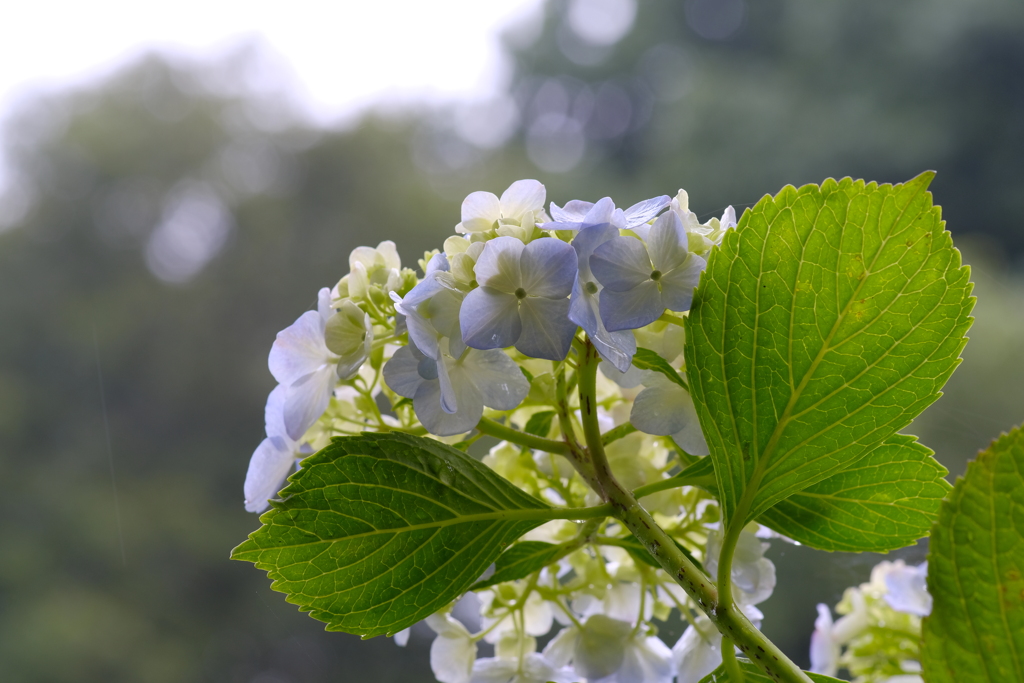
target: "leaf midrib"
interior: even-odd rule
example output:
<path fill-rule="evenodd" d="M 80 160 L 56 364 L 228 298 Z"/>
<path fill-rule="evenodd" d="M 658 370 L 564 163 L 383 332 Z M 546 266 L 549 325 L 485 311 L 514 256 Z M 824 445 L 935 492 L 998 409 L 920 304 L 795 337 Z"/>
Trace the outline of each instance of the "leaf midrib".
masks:
<path fill-rule="evenodd" d="M 792 392 L 781 417 L 778 421 L 769 440 L 761 454 L 757 456 L 757 464 L 755 468 L 754 475 L 749 481 L 745 493 L 752 490 L 755 492 L 751 497 L 751 502 L 756 498 L 756 492 L 759 487 L 761 479 L 772 471 L 773 466 L 763 469 L 769 462 L 785 429 L 793 418 L 792 411 L 799 397 L 829 350 L 831 342 L 849 312 L 852 302 L 856 301 L 862 288 L 874 271 L 874 267 L 892 236 L 891 229 L 881 242 L 872 258 L 870 265 L 865 265 L 864 273 L 854 290 L 848 298 L 841 311 L 810 366 L 802 378 L 799 387 L 793 388 L 791 384 Z M 899 214 L 893 222 L 893 226 L 898 225 L 913 202 L 912 199 L 907 205 L 901 208 Z M 768 226 L 768 232 L 784 212 L 793 213 L 793 205 L 788 205 L 785 210 L 778 213 Z M 823 209 L 828 207 L 825 202 L 815 215 L 815 221 L 808 235 L 812 235 L 816 228 Z M 790 355 L 792 352 L 793 330 L 792 315 L 788 332 Z M 756 407 L 757 384 L 752 381 L 752 404 Z M 807 243 L 802 241 L 801 248 L 801 265 L 804 264 L 803 254 L 806 249 Z M 753 424 L 754 438 L 752 445 L 756 444 L 756 419 Z M 751 370 L 753 375 L 755 365 L 752 357 Z M 763 245 L 760 253 L 762 260 L 765 254 Z M 758 304 L 761 287 L 758 287 Z M 760 320 L 760 308 L 756 320 Z M 723 367 L 724 372 L 724 353 L 722 353 Z M 758 276 L 758 285 L 761 281 L 761 275 Z M 912 280 L 908 277 L 907 284 Z M 835 425 L 828 426 L 829 430 Z M 755 351 L 757 346 L 755 337 Z M 836 289 L 838 292 L 838 280 Z"/>

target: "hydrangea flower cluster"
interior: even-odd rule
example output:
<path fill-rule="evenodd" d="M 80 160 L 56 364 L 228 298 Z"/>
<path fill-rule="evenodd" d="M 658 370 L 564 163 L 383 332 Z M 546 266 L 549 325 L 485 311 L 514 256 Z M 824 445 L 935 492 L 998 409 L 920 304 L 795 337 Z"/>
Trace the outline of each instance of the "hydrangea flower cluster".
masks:
<path fill-rule="evenodd" d="M 846 668 L 854 677 L 855 683 L 923 683 L 919 658 L 921 619 L 931 613 L 933 599 L 926 589 L 927 562 L 915 567 L 896 559 L 896 562 L 883 561 L 874 567 L 869 582 L 847 589 L 836 610 L 842 617 L 834 621 L 830 609 L 822 603 L 817 606 L 818 614 L 811 640 L 810 655 L 813 672 L 835 676 L 839 668 Z"/>
<path fill-rule="evenodd" d="M 402 265 L 393 242 L 353 250 L 347 276 L 319 293 L 317 310 L 307 312 L 278 334 L 269 356 L 270 371 L 278 383 L 266 404 L 266 438 L 254 451 L 245 484 L 245 509 L 261 513 L 304 457 L 325 446 L 331 437 L 371 431 L 397 431 L 431 436 L 465 449 L 484 436 L 500 438 L 482 461 L 519 488 L 556 506 L 591 506 L 601 501 L 561 450 L 543 448 L 581 426 L 579 398 L 572 396 L 583 339 L 592 344 L 602 358 L 596 394 L 609 463 L 618 480 L 631 489 L 652 486 L 643 504 L 676 542 L 715 575 L 721 543 L 718 503 L 706 490 L 688 486 L 658 490 L 656 485 L 708 453 L 685 382 L 633 363 L 641 348 L 656 355 L 683 378 L 683 322 L 709 251 L 737 223 L 733 208 L 703 224 L 689 208 L 687 193 L 656 197 L 621 209 L 609 198 L 546 205 L 546 188 L 536 180 L 520 180 L 500 195 L 474 191 L 462 204 L 461 220 L 440 251 L 425 253 L 417 273 Z M 632 683 L 695 683 L 722 663 L 722 636 L 673 579 L 666 575 L 619 521 L 611 518 L 586 522 L 552 520 L 523 539 L 573 546 L 570 553 L 525 578 L 493 584 L 484 579 L 474 595 L 479 619 L 459 620 L 450 606 L 425 621 L 435 633 L 430 664 L 441 683 L 571 682 Z M 764 557 L 766 530 L 755 524 L 741 533 L 731 569 L 736 602 L 755 624 L 763 617 L 756 606 L 770 596 L 775 585 L 774 565 Z M 677 611 L 689 625 L 676 643 L 663 642 L 656 626 Z M 481 641 L 492 647 L 494 656 L 478 657 Z"/>

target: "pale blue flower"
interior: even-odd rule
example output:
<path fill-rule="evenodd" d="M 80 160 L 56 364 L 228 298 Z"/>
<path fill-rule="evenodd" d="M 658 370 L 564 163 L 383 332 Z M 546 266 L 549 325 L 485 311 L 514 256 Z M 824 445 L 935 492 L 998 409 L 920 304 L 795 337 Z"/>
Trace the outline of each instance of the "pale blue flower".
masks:
<path fill-rule="evenodd" d="M 577 255 L 571 246 L 557 239 L 547 238 L 538 239 L 527 245 L 514 237 L 497 237 L 487 243 L 475 266 L 476 278 L 479 286 L 466 295 L 459 316 L 465 344 L 476 349 L 495 349 L 513 346 L 527 356 L 558 361 L 567 355 L 577 328 L 568 318 L 569 296 L 577 274 Z"/>
<path fill-rule="evenodd" d="M 396 394 L 412 399 L 416 416 L 427 430 L 438 436 L 449 436 L 468 432 L 481 420 L 484 405 L 499 410 L 511 410 L 518 406 L 529 391 L 529 383 L 515 362 L 499 349 L 485 350 L 467 349 L 456 359 L 448 353 L 448 338 L 439 341 L 439 359 L 434 359 L 426 355 L 413 343 L 399 349 L 383 368 L 384 381 Z"/>
<path fill-rule="evenodd" d="M 301 449 L 297 442 L 289 437 L 285 429 L 284 416 L 284 408 L 287 391 L 287 386 L 279 385 L 269 394 L 265 408 L 265 423 L 266 437 L 255 450 L 250 461 L 244 485 L 245 509 L 250 512 L 261 512 L 268 507 L 268 500 L 274 497 L 282 487 L 284 480 L 296 465 L 299 459 L 309 454 L 310 448 Z"/>
<path fill-rule="evenodd" d="M 596 280 L 605 287 L 600 296 L 600 314 L 608 331 L 640 328 L 656 320 L 665 310 L 682 311 L 688 310 L 692 301 L 693 290 L 707 262 L 688 251 L 686 234 L 676 213 L 668 212 L 657 219 L 651 230 L 646 244 L 637 238 L 624 236 L 612 238 L 597 248 L 589 261 Z"/>
<path fill-rule="evenodd" d="M 640 431 L 651 435 L 671 436 L 677 445 L 691 455 L 707 455 L 710 451 L 700 426 L 694 402 L 686 389 L 659 373 L 651 371 L 641 371 L 643 376 L 641 380 L 645 388 L 635 398 L 630 416 L 630 422 Z"/>
<path fill-rule="evenodd" d="M 887 591 L 883 598 L 894 610 L 922 617 L 928 616 L 932 608 L 932 598 L 927 589 L 927 561 L 916 567 L 908 566 L 898 559 L 885 575 L 884 580 Z"/>
<path fill-rule="evenodd" d="M 439 343 L 442 338 L 448 338 L 450 355 L 460 357 L 464 349 L 459 321 L 459 313 L 464 296 L 463 292 L 448 284 L 441 276 L 449 272 L 449 262 L 442 252 L 434 256 L 428 264 L 424 279 L 419 283 L 403 298 L 392 292 L 390 297 L 395 301 L 397 313 L 403 315 L 411 341 L 426 355 L 436 360 L 439 356 Z"/>
<path fill-rule="evenodd" d="M 372 334 L 368 318 L 364 317 L 364 331 L 370 338 L 354 348 L 354 354 L 344 359 L 333 353 L 327 346 L 325 335 L 326 324 L 334 313 L 331 304 L 330 290 L 324 288 L 319 291 L 317 311 L 307 311 L 290 326 L 278 333 L 270 353 L 268 363 L 273 376 L 286 390 L 283 413 L 287 436 L 297 441 L 326 409 L 332 392 L 339 379 L 339 362 L 344 361 L 341 368 L 345 379 L 357 372 L 368 352 Z"/>
<path fill-rule="evenodd" d="M 585 330 L 589 338 L 603 357 L 621 372 L 626 372 L 630 367 L 637 345 L 634 335 L 629 330 L 612 332 L 607 330 L 601 317 L 599 306 L 601 286 L 591 272 L 590 258 L 596 248 L 602 244 L 618 236 L 619 232 L 615 226 L 609 224 L 588 226 L 580 231 L 571 243 L 578 256 L 578 275 L 572 291 L 568 316 L 571 321 Z"/>
<path fill-rule="evenodd" d="M 560 207 L 552 201 L 550 208 L 553 221 L 539 226 L 546 230 L 581 230 L 588 227 L 612 224 L 619 229 L 634 229 L 648 222 L 671 202 L 669 196 L 660 196 L 642 201 L 624 210 L 616 208 L 610 197 L 601 198 L 596 204 L 579 200 L 572 200 Z"/>

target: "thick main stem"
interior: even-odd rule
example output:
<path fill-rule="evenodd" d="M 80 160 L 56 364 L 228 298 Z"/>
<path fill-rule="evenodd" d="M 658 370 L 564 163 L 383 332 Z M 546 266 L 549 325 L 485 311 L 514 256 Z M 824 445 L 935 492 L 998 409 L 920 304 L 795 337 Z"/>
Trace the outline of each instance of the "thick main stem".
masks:
<path fill-rule="evenodd" d="M 596 373 L 600 358 L 594 346 L 588 341 L 579 358 L 579 391 L 584 435 L 594 474 L 599 487 L 595 489 L 612 507 L 613 513 L 653 555 L 665 571 L 669 573 L 708 616 L 725 637 L 734 642 L 741 651 L 773 679 L 790 683 L 810 683 L 809 677 L 753 625 L 746 616 L 730 602 L 723 601 L 715 585 L 676 545 L 674 541 L 653 519 L 632 494 L 620 485 L 612 473 L 603 445 L 597 415 Z"/>

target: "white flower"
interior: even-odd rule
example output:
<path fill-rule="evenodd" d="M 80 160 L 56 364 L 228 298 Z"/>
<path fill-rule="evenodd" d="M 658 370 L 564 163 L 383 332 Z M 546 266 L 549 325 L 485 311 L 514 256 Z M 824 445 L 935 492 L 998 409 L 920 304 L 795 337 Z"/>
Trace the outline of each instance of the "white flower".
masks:
<path fill-rule="evenodd" d="M 447 614 L 438 613 L 430 616 L 424 621 L 438 634 L 431 646 L 430 655 L 431 668 L 437 680 L 441 683 L 469 683 L 477 653 L 477 646 L 464 625 Z"/>
<path fill-rule="evenodd" d="M 776 584 L 775 565 L 763 555 L 770 546 L 769 542 L 761 542 L 753 532 L 744 529 L 740 534 L 734 553 L 731 571 L 731 576 L 734 588 L 734 598 L 738 605 L 755 605 L 770 597 Z M 721 551 L 722 536 L 719 530 L 711 530 L 708 534 L 706 556 L 703 564 L 712 577 L 717 577 L 719 556 Z"/>
<path fill-rule="evenodd" d="M 545 187 L 536 180 L 520 180 L 513 183 L 502 195 L 500 199 L 492 193 L 482 191 L 474 192 L 467 196 L 462 205 L 461 212 L 462 222 L 455 227 L 457 232 L 480 232 L 495 229 L 502 225 L 534 227 L 536 220 L 542 213 L 546 195 Z"/>
<path fill-rule="evenodd" d="M 349 256 L 350 274 L 345 281 L 347 285 L 347 295 L 358 300 L 365 299 L 368 295 L 370 286 L 378 287 L 386 292 L 394 291 L 401 283 L 401 262 L 394 243 L 389 240 L 380 243 L 377 248 L 362 246 L 353 250 Z"/>
<path fill-rule="evenodd" d="M 905 565 L 902 560 L 896 560 L 890 567 L 884 578 L 887 591 L 884 597 L 887 603 L 894 609 L 898 611 L 922 617 L 930 615 L 932 605 L 932 597 L 927 590 L 927 562 L 915 567 Z"/>
<path fill-rule="evenodd" d="M 863 633 L 870 626 L 870 617 L 864 596 L 860 588 L 852 588 L 847 591 L 854 609 L 834 623 L 829 608 L 823 604 L 818 605 L 818 616 L 815 622 L 815 630 L 811 637 L 810 655 L 813 672 L 834 676 L 838 665 L 840 647 Z"/>
<path fill-rule="evenodd" d="M 621 668 L 625 659 L 626 644 L 633 629 L 631 624 L 599 614 L 593 614 L 586 619 L 581 628 L 574 625 L 564 628 L 548 644 L 544 651 L 545 656 L 557 667 L 562 667 L 572 663 L 577 674 L 589 680 L 598 680 L 614 674 Z"/>
<path fill-rule="evenodd" d="M 672 649 L 672 653 L 677 673 L 677 683 L 697 683 L 722 664 L 722 635 L 706 616 L 700 615 L 695 619 L 695 625 L 689 625 Z M 743 605 L 741 608 L 745 615 L 759 628 L 763 614 L 753 605 Z"/>
<path fill-rule="evenodd" d="M 675 673 L 672 651 L 657 636 L 648 636 L 638 632 L 627 641 L 622 665 L 616 673 L 600 681 L 600 683 L 670 683 Z"/>
<path fill-rule="evenodd" d="M 325 337 L 326 322 L 332 315 L 330 291 L 325 288 L 320 290 L 318 298 L 318 311 L 306 311 L 290 326 L 279 332 L 272 347 L 268 362 L 271 373 L 280 384 L 286 387 L 283 413 L 286 432 L 291 439 L 298 440 L 323 413 L 327 407 L 331 393 L 338 380 L 337 368 L 340 358 L 328 349 Z"/>
<path fill-rule="evenodd" d="M 495 657 L 478 659 L 473 667 L 471 683 L 546 683 L 551 680 L 560 683 L 572 683 L 578 679 L 571 668 L 554 666 L 544 655 L 536 653 L 536 639 L 513 631 L 505 633 L 495 646 Z"/>
<path fill-rule="evenodd" d="M 839 644 L 833 637 L 833 621 L 829 607 L 819 602 L 817 606 L 818 616 L 815 621 L 815 629 L 811 636 L 810 651 L 811 672 L 831 676 L 835 676 L 837 672 L 839 655 Z"/>
<path fill-rule="evenodd" d="M 392 635 L 396 645 L 400 647 L 405 647 L 408 643 L 411 632 L 411 627 L 408 627 Z"/>

